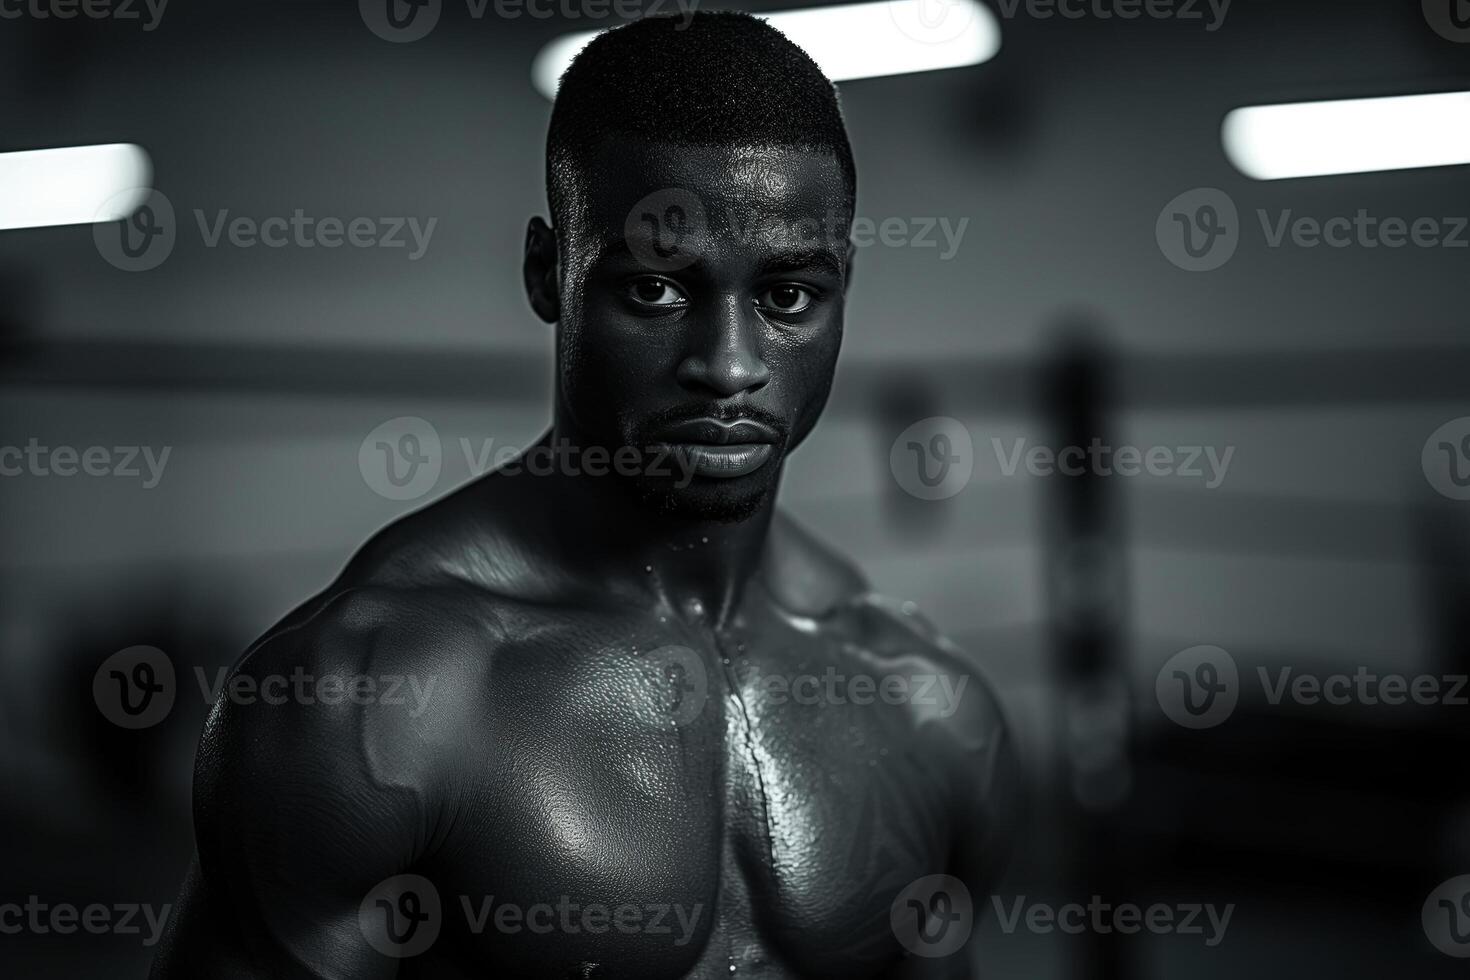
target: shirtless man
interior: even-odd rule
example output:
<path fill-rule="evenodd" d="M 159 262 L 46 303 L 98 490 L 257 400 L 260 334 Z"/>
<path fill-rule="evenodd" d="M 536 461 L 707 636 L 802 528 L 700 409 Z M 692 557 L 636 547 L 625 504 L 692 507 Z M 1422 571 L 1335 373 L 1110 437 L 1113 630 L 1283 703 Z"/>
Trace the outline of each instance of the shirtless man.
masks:
<path fill-rule="evenodd" d="M 599 979 L 969 976 L 968 921 L 1004 848 L 1004 815 L 1016 792 L 1012 756 L 994 698 L 970 665 L 905 606 L 870 595 L 859 573 L 775 508 L 783 460 L 812 430 L 829 392 L 841 338 L 856 176 L 834 89 L 807 56 L 764 22 L 739 14 L 699 14 L 689 23 L 653 17 L 599 36 L 565 74 L 550 124 L 547 175 L 553 225 L 530 220 L 523 271 L 531 307 L 556 329 L 556 400 L 552 425 L 536 452 L 557 448 L 555 467 L 515 465 L 482 478 L 380 532 L 329 587 L 264 636 L 235 667 L 238 677 L 411 678 L 428 696 L 421 705 L 353 688 L 362 697 L 219 699 L 200 744 L 195 779 L 196 852 L 155 978 L 595 977 Z"/>

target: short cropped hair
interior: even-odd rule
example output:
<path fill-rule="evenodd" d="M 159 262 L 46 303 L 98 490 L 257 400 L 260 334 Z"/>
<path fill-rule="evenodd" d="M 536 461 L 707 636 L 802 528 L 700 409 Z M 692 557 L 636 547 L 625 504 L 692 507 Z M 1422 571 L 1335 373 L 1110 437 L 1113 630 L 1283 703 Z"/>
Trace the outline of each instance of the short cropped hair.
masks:
<path fill-rule="evenodd" d="M 608 137 L 627 136 L 690 145 L 773 145 L 834 154 L 842 170 L 849 218 L 854 213 L 856 189 L 855 167 L 835 88 L 807 53 L 766 21 L 742 12 L 695 12 L 691 17 L 649 16 L 596 36 L 578 55 L 562 76 L 552 113 L 547 142 L 547 193 L 554 226 L 565 225 L 565 207 L 579 169 L 592 149 Z"/>

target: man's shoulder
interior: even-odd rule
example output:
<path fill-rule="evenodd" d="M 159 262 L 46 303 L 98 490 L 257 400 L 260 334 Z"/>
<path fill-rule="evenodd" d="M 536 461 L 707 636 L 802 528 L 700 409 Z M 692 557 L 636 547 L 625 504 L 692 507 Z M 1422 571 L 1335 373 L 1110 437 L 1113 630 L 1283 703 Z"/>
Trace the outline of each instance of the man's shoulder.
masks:
<path fill-rule="evenodd" d="M 772 596 L 789 612 L 813 619 L 818 628 L 843 636 L 849 655 L 859 660 L 852 668 L 901 676 L 913 687 L 916 721 L 939 737 L 962 748 L 991 747 L 1007 730 L 997 696 L 979 664 L 984 651 L 965 651 L 950 640 L 912 601 L 898 600 L 875 592 L 855 563 L 780 511 L 773 520 L 764 571 Z M 920 686 L 934 695 L 917 698 Z M 936 711 L 926 710 L 931 700 Z"/>
<path fill-rule="evenodd" d="M 951 785 L 961 809 L 990 825 L 1009 824 L 1019 784 L 1017 751 L 1012 730 L 998 695 L 983 666 L 986 651 L 962 649 L 939 630 L 913 602 L 867 592 L 844 610 L 842 630 L 852 639 L 848 649 L 850 671 L 874 677 L 876 689 L 894 691 L 906 710 L 913 735 L 928 758 L 955 777 Z"/>
<path fill-rule="evenodd" d="M 297 609 L 258 639 L 235 666 L 237 671 L 267 672 L 299 669 L 323 672 L 406 670 L 432 666 L 467 647 L 481 649 L 494 638 L 499 621 L 491 595 L 450 581 L 382 582 L 343 577 Z"/>
<path fill-rule="evenodd" d="M 359 548 L 334 582 L 269 629 L 237 662 L 209 724 L 247 732 L 262 728 L 272 741 L 285 724 L 296 732 L 301 746 L 354 744 L 367 756 L 392 752 L 406 769 L 426 760 L 414 757 L 414 746 L 426 746 L 419 756 L 432 756 L 445 744 L 463 739 L 469 720 L 483 714 L 486 683 L 499 654 L 510 646 L 525 619 L 552 596 L 554 587 L 498 504 L 505 488 L 477 480 L 383 527 Z M 229 701 L 231 689 L 279 691 L 284 678 L 291 683 L 285 704 Z"/>
<path fill-rule="evenodd" d="M 546 506 L 532 484 L 492 472 L 386 525 L 356 551 L 339 579 L 339 585 L 396 590 L 401 599 L 411 602 L 446 595 L 467 607 L 553 603 L 565 597 L 565 578 L 548 555 L 551 549 L 546 522 L 530 519 L 534 510 Z"/>
<path fill-rule="evenodd" d="M 334 582 L 266 632 L 250 651 L 249 657 L 277 655 L 326 657 L 341 656 L 432 660 L 470 644 L 481 650 L 501 633 L 506 611 L 543 597 L 536 592 L 537 564 L 534 549 L 516 537 L 518 522 L 505 517 L 509 502 L 495 496 L 495 482 L 481 478 L 383 526 L 357 549 Z"/>
<path fill-rule="evenodd" d="M 210 876 L 273 875 L 284 866 L 329 880 L 377 880 L 415 858 L 440 839 L 474 704 L 486 630 L 435 588 L 411 589 L 339 583 L 302 607 L 263 636 L 233 666 L 211 708 L 196 759 L 194 790 L 196 834 L 202 867 Z"/>
<path fill-rule="evenodd" d="M 840 576 L 831 581 L 842 583 L 842 589 L 833 591 L 833 605 L 822 614 L 814 614 L 813 627 L 839 641 L 848 673 L 871 675 L 891 685 L 901 683 L 916 730 L 966 755 L 974 752 L 993 753 L 998 743 L 1008 740 L 1008 726 L 996 691 L 983 666 L 986 651 L 963 649 L 948 636 L 912 601 L 892 597 L 873 590 L 854 570 L 852 577 Z"/>
<path fill-rule="evenodd" d="M 421 790 L 443 765 L 444 744 L 463 737 L 462 721 L 474 714 L 488 660 L 496 644 L 498 624 L 490 605 L 469 602 L 441 584 L 412 587 L 338 583 L 293 613 L 257 641 L 233 666 L 211 710 L 199 758 L 200 770 L 254 768 L 275 773 L 271 780 L 289 780 L 298 775 L 350 785 Z"/>
<path fill-rule="evenodd" d="M 855 563 L 799 523 L 783 510 L 777 510 L 771 521 L 761 568 L 763 581 L 774 599 L 785 609 L 802 616 L 819 617 L 827 615 L 867 592 L 868 582 Z"/>

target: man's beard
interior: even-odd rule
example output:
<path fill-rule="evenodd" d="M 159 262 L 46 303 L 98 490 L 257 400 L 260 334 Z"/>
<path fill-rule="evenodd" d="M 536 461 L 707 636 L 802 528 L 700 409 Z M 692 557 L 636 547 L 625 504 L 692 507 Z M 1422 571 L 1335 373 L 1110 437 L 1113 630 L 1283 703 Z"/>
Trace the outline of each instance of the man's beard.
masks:
<path fill-rule="evenodd" d="M 763 423 L 775 431 L 779 437 L 770 458 L 756 471 L 745 476 L 733 478 L 708 477 L 693 473 L 691 462 L 670 451 L 663 467 L 668 476 L 641 471 L 629 480 L 618 481 L 628 484 L 641 505 L 662 516 L 694 521 L 708 521 L 727 524 L 742 522 L 759 512 L 776 492 L 785 455 L 790 427 L 786 421 L 768 412 L 748 406 L 743 408 L 686 408 L 663 411 L 640 421 L 633 428 L 629 444 L 642 447 L 646 459 L 658 442 L 657 433 L 669 426 L 692 419 L 713 418 L 726 423 L 746 418 Z"/>
<path fill-rule="evenodd" d="M 682 488 L 669 480 L 643 476 L 635 477 L 631 483 L 641 505 L 662 516 L 694 521 L 707 521 L 725 524 L 739 523 L 759 512 L 776 489 L 780 460 L 774 457 L 758 472 L 735 480 L 695 476 Z"/>

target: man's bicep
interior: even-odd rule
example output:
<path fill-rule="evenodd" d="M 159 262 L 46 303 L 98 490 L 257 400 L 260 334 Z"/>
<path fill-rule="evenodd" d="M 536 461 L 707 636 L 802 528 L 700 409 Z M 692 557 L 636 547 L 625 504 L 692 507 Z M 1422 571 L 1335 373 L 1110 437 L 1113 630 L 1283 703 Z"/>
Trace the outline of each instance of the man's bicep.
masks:
<path fill-rule="evenodd" d="M 258 702 L 248 705 L 223 704 L 215 710 L 200 748 L 195 787 L 195 832 L 197 853 L 155 976 L 351 978 L 393 977 L 397 961 L 373 948 L 358 919 L 362 903 L 383 880 L 403 870 L 411 858 L 412 809 L 401 805 L 402 792 L 380 785 L 368 769 L 359 745 L 360 719 L 316 705 L 275 706 Z"/>
<path fill-rule="evenodd" d="M 984 698 L 980 708 L 968 721 L 967 731 L 963 739 L 958 773 L 966 819 L 965 830 L 957 845 L 957 869 L 971 889 L 976 902 L 984 901 L 983 892 L 994 888 L 1007 866 L 1021 826 L 1025 794 L 1013 732 L 992 692 L 985 686 L 978 693 Z"/>
<path fill-rule="evenodd" d="M 327 912 L 309 924 L 310 935 L 299 936 L 291 945 L 280 942 L 249 923 L 260 916 L 239 909 L 222 888 L 216 888 L 206 879 L 197 861 L 192 863 L 164 936 L 150 976 L 151 980 L 259 980 L 263 977 L 311 980 L 337 980 L 341 978 L 385 978 L 394 976 L 394 961 L 375 953 L 364 941 L 360 932 L 354 935 L 333 924 L 336 918 Z M 295 950 L 306 939 L 312 952 L 304 958 Z"/>
<path fill-rule="evenodd" d="M 985 961 L 977 936 L 1010 860 L 1022 824 L 1025 792 L 1014 735 L 991 685 L 977 674 L 968 704 L 958 713 L 956 782 L 958 786 L 962 821 L 955 845 L 953 874 L 963 882 L 969 895 L 972 931 L 966 944 L 953 955 L 926 965 L 904 980 L 958 980 L 987 974 L 976 965 Z"/>

